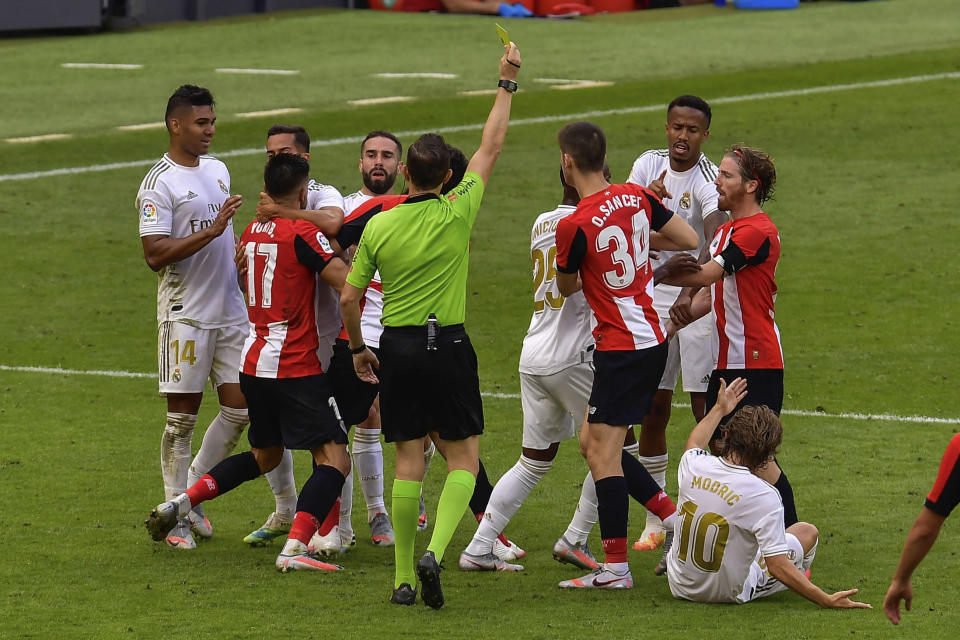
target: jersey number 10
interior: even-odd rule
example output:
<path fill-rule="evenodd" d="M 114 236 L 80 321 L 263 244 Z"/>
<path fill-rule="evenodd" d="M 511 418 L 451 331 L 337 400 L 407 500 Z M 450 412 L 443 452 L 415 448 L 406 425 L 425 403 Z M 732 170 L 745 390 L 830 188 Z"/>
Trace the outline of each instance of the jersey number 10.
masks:
<path fill-rule="evenodd" d="M 251 243 L 246 244 L 244 248 L 247 267 L 247 288 L 248 306 L 252 307 L 257 306 L 256 277 L 256 256 L 264 256 L 266 259 L 261 278 L 261 299 L 260 308 L 266 309 L 271 307 L 272 301 L 272 286 L 278 251 L 277 245 L 273 243 Z"/>
<path fill-rule="evenodd" d="M 686 563 L 690 559 L 697 567 L 706 572 L 716 573 L 720 570 L 727 540 L 729 535 L 729 525 L 725 518 L 715 512 L 707 512 L 697 516 L 698 504 L 687 500 L 678 507 L 678 514 L 681 520 L 681 528 L 678 541 L 674 543 L 678 545 L 677 556 L 680 562 Z"/>

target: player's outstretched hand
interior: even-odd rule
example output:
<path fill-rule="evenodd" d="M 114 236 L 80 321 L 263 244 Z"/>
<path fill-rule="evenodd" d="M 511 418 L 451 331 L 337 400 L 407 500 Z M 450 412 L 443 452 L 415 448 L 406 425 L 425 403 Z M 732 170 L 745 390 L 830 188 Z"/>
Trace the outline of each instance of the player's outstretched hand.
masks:
<path fill-rule="evenodd" d="M 851 589 L 834 593 L 829 598 L 829 603 L 826 608 L 842 609 L 859 608 L 873 609 L 870 604 L 851 600 L 850 597 L 858 593 L 859 589 Z"/>
<path fill-rule="evenodd" d="M 718 391 L 716 403 L 723 413 L 723 415 L 729 415 L 737 406 L 746 394 L 747 390 L 747 383 L 745 379 L 741 378 L 737 378 L 728 385 L 722 378 L 720 381 L 720 386 Z"/>
<path fill-rule="evenodd" d="M 661 199 L 674 197 L 667 190 L 663 181 L 667 172 L 665 169 L 658 178 L 652 181 L 648 188 Z"/>
<path fill-rule="evenodd" d="M 702 269 L 697 258 L 685 252 L 680 252 L 669 259 L 657 269 L 656 277 L 658 282 L 664 281 L 698 272 Z"/>
<path fill-rule="evenodd" d="M 230 221 L 242 204 L 242 195 L 232 195 L 227 198 L 222 205 L 211 227 L 217 236 L 221 235 Z"/>
<path fill-rule="evenodd" d="M 370 384 L 378 384 L 379 381 L 373 369 L 379 369 L 379 362 L 375 354 L 368 348 L 358 353 L 353 355 L 354 368 L 359 379 Z"/>
<path fill-rule="evenodd" d="M 899 624 L 901 618 L 900 603 L 902 599 L 904 606 L 907 611 L 911 610 L 913 591 L 910 581 L 902 582 L 895 579 L 891 584 L 884 599 L 883 606 L 884 612 L 888 619 L 895 625 Z"/>
<path fill-rule="evenodd" d="M 679 326 L 686 326 L 695 320 L 692 311 L 692 304 L 693 298 L 688 294 L 681 292 L 677 299 L 670 309 L 669 314 L 672 321 Z"/>
<path fill-rule="evenodd" d="M 505 47 L 505 52 L 500 61 L 500 78 L 515 81 L 519 73 L 522 62 L 519 51 L 515 44 L 512 42 Z"/>
<path fill-rule="evenodd" d="M 255 214 L 258 222 L 266 222 L 280 215 L 280 208 L 273 200 L 270 196 L 263 192 L 260 192 Z"/>

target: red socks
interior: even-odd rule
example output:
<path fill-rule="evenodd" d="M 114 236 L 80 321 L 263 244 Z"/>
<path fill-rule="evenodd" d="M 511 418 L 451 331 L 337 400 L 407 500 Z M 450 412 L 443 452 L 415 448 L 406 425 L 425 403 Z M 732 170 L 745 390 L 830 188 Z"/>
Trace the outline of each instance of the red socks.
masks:
<path fill-rule="evenodd" d="M 664 491 L 660 491 L 644 504 L 645 508 L 649 511 L 653 513 L 662 520 L 664 520 L 676 512 L 676 505 Z"/>
<path fill-rule="evenodd" d="M 219 491 L 217 483 L 211 475 L 205 473 L 194 485 L 187 489 L 186 493 L 190 499 L 192 508 L 205 501 L 214 498 L 219 495 Z"/>

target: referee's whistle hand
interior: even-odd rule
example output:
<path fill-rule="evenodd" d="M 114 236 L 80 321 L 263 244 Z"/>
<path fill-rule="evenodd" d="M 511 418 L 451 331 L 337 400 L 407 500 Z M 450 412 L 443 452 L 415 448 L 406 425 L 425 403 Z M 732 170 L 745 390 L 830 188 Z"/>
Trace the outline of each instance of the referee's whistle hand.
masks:
<path fill-rule="evenodd" d="M 500 61 L 500 75 L 501 79 L 512 80 L 516 81 L 522 62 L 519 50 L 512 41 L 510 44 L 505 47 L 505 52 Z"/>

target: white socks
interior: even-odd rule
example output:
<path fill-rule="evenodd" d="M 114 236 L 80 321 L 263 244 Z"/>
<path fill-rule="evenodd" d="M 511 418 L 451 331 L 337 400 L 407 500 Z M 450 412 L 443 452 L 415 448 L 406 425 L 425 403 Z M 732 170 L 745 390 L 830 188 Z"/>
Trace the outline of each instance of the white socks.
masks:
<path fill-rule="evenodd" d="M 583 483 L 580 499 L 573 517 L 564 535 L 567 541 L 573 544 L 585 544 L 593 527 L 598 519 L 598 503 L 595 485 L 592 474 L 588 472 Z"/>
<path fill-rule="evenodd" d="M 536 461 L 521 455 L 517 463 L 503 475 L 494 487 L 484 515 L 473 538 L 465 551 L 473 555 L 481 555 L 491 553 L 495 539 L 504 529 L 533 489 L 549 470 L 553 462 L 548 461 Z"/>
<path fill-rule="evenodd" d="M 351 467 L 350 473 L 346 474 L 340 497 L 341 505 L 340 509 L 339 530 L 342 541 L 349 541 L 354 535 L 351 518 L 352 511 L 353 489 L 353 481 L 354 471 Z"/>
<path fill-rule="evenodd" d="M 164 431 L 161 442 L 161 468 L 166 500 L 171 500 L 186 490 L 188 478 L 188 470 L 190 463 L 192 435 L 198 415 L 168 412 Z"/>
<path fill-rule="evenodd" d="M 189 468 L 188 481 L 188 487 L 192 485 L 217 464 L 231 454 L 249 420 L 247 409 L 238 409 L 220 405 L 220 411 L 208 427 L 204 435 L 201 446 Z"/>
<path fill-rule="evenodd" d="M 668 454 L 656 456 L 637 456 L 637 458 L 650 474 L 654 480 L 663 489 L 665 490 L 666 474 L 668 459 Z M 648 511 L 646 517 L 646 525 L 644 531 L 644 535 L 653 530 L 655 531 L 663 529 L 666 523 L 661 524 L 660 519 L 654 514 Z"/>
<path fill-rule="evenodd" d="M 295 483 L 293 458 L 292 453 L 289 449 L 285 449 L 281 461 L 278 466 L 266 474 L 267 480 L 274 494 L 276 503 L 275 511 L 283 520 L 291 521 L 295 515 L 298 495 Z"/>
<path fill-rule="evenodd" d="M 353 454 L 354 468 L 359 479 L 366 503 L 367 509 L 367 521 L 371 521 L 379 513 L 389 514 L 385 506 L 383 492 L 383 451 L 380 439 L 380 429 L 366 429 L 356 428 L 353 441 Z"/>

